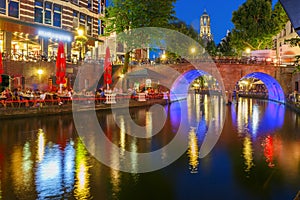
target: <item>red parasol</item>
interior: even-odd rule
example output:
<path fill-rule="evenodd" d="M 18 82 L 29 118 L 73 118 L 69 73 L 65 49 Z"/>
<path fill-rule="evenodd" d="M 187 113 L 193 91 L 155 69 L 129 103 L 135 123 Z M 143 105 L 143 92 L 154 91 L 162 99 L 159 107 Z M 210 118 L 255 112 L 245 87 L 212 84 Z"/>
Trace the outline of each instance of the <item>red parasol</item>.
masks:
<path fill-rule="evenodd" d="M 4 71 L 3 66 L 2 58 L 2 54 L 0 51 L 0 83 L 2 83 L 2 75 Z"/>
<path fill-rule="evenodd" d="M 106 49 L 106 53 L 104 63 L 104 84 L 107 84 L 108 90 L 109 88 L 109 84 L 113 83 L 112 82 L 112 65 L 110 61 L 110 51 L 108 46 Z"/>
<path fill-rule="evenodd" d="M 58 47 L 56 63 L 56 83 L 59 84 L 65 84 L 66 82 L 65 78 L 66 72 L 66 60 L 64 50 L 64 46 L 63 42 L 60 41 Z"/>

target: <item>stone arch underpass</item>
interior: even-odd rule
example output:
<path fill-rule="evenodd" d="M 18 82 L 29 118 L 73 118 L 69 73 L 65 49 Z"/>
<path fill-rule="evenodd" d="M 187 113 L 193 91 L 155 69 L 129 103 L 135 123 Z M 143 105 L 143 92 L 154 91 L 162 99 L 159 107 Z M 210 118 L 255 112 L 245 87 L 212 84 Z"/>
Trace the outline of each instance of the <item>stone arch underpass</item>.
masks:
<path fill-rule="evenodd" d="M 210 63 L 200 63 L 203 65 L 207 65 L 204 70 L 200 70 L 196 69 L 193 65 L 189 64 L 178 66 L 178 65 L 173 67 L 182 74 L 178 77 L 174 83 L 171 89 L 171 100 L 176 100 L 183 97 L 176 94 L 187 94 L 190 84 L 198 77 L 202 75 L 208 74 L 214 77 L 218 76 L 215 74 L 220 74 L 222 80 L 216 80 L 219 81 L 223 81 L 224 87 L 219 89 L 232 93 L 233 92 L 238 81 L 244 78 L 256 78 L 261 80 L 265 84 L 268 91 L 268 97 L 270 100 L 282 103 L 285 103 L 285 92 L 280 83 L 287 83 L 280 75 L 278 67 L 266 65 L 252 65 L 230 64 L 217 64 L 217 68 L 209 67 Z"/>

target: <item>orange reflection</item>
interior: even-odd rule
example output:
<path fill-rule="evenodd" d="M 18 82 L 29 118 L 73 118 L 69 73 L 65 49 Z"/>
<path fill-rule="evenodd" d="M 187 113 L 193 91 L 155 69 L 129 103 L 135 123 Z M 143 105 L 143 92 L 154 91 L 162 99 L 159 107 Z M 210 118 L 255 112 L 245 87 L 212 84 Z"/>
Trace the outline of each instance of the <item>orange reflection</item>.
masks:
<path fill-rule="evenodd" d="M 253 163 L 253 153 L 252 142 L 249 136 L 245 137 L 245 139 L 243 143 L 243 156 L 245 160 L 245 166 L 246 164 L 245 172 L 249 172 L 251 168 L 254 164 Z"/>
<path fill-rule="evenodd" d="M 23 150 L 21 147 L 16 147 L 13 149 L 12 158 L 11 168 L 12 172 L 13 183 L 15 191 L 15 192 L 19 198 L 20 197 L 24 195 L 24 191 L 27 192 L 31 192 L 32 188 L 32 179 L 33 173 L 32 175 L 33 162 L 31 159 L 31 154 L 29 141 L 24 144 Z"/>
<path fill-rule="evenodd" d="M 111 169 L 111 176 L 112 190 L 113 196 L 117 197 L 120 191 L 121 191 L 120 182 L 121 182 L 120 177 L 120 172 L 117 170 Z"/>
<path fill-rule="evenodd" d="M 74 194 L 77 200 L 78 199 L 91 199 L 90 194 L 89 177 L 90 175 L 88 171 L 89 166 L 88 165 L 87 152 L 81 140 L 78 140 L 76 152 L 76 165 L 75 174 L 76 178 L 75 185 Z"/>
<path fill-rule="evenodd" d="M 199 151 L 198 146 L 198 141 L 197 136 L 195 132 L 195 128 L 192 128 L 189 134 L 189 144 L 188 153 L 187 151 L 189 158 L 189 162 L 191 170 L 191 173 L 197 173 L 198 168 L 197 168 L 199 163 L 198 158 Z"/>

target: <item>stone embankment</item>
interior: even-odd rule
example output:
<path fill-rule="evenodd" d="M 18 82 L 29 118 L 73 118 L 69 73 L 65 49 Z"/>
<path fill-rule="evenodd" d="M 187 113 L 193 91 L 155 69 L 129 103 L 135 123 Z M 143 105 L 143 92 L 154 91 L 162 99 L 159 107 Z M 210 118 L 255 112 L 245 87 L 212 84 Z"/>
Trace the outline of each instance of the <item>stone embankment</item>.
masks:
<path fill-rule="evenodd" d="M 162 99 L 152 99 L 144 102 L 134 101 L 136 100 L 131 100 L 128 102 L 119 102 L 116 104 L 94 104 L 76 105 L 78 104 L 72 105 L 72 103 L 71 103 L 60 105 L 51 105 L 35 107 L 20 107 L 14 108 L 8 107 L 4 108 L 4 107 L 0 108 L 0 119 L 5 119 L 20 118 L 29 117 L 46 116 L 53 115 L 72 114 L 74 111 L 79 112 L 89 111 L 96 110 L 94 111 L 103 110 L 109 110 L 112 108 L 126 108 L 130 107 L 131 108 L 135 107 L 150 106 L 156 104 L 166 105 L 167 104 L 166 100 Z"/>

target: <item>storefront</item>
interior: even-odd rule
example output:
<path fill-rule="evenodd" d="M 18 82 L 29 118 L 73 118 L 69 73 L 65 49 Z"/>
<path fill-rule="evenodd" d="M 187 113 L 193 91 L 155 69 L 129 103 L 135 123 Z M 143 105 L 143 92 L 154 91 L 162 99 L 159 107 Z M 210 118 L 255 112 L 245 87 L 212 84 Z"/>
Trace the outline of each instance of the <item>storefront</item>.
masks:
<path fill-rule="evenodd" d="M 0 21 L 0 48 L 1 52 L 4 52 L 4 58 L 17 61 L 35 61 L 39 59 L 53 59 L 56 55 L 58 43 L 61 39 L 65 44 L 65 50 L 70 60 L 72 53 L 72 41 L 75 39 L 72 33 L 58 29 L 31 24 L 23 22 L 15 23 L 17 22 L 4 21 Z"/>

